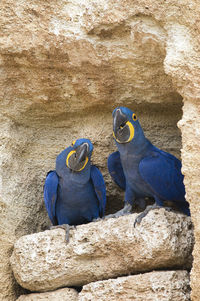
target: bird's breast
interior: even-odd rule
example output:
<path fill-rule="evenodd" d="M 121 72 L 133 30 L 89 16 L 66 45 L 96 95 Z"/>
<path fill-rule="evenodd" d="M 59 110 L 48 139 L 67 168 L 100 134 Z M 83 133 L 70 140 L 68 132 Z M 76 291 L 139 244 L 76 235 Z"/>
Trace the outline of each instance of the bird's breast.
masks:
<path fill-rule="evenodd" d="M 142 159 L 137 157 L 126 155 L 124 156 L 120 156 L 123 169 L 126 176 L 136 178 L 134 179 L 138 178 L 139 174 L 139 164 L 141 160 Z"/>
<path fill-rule="evenodd" d="M 96 206 L 97 202 L 98 203 L 96 195 L 92 184 L 90 181 L 85 184 L 81 184 L 77 185 L 77 184 L 66 181 L 62 182 L 59 182 L 58 191 L 58 198 L 57 203 L 62 204 L 60 205 L 64 208 L 68 208 L 68 210 L 71 208 L 76 208 L 80 210 L 84 208 L 86 208 L 92 204 Z"/>
<path fill-rule="evenodd" d="M 151 196 L 152 193 L 150 188 L 147 184 L 143 179 L 140 174 L 139 170 L 139 166 L 140 162 L 142 159 L 141 157 L 133 156 L 126 156 L 126 158 L 123 158 L 122 156 L 121 160 L 125 176 L 126 180 L 127 183 L 138 197 L 149 196 Z"/>

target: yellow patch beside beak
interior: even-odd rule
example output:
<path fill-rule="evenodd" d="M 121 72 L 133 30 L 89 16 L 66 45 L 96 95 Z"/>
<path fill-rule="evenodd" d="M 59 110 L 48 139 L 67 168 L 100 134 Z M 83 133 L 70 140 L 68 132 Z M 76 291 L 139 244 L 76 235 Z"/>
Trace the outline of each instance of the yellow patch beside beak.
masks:
<path fill-rule="evenodd" d="M 126 124 L 129 126 L 130 134 L 129 138 L 127 142 L 129 142 L 133 139 L 134 135 L 134 128 L 131 122 L 127 121 Z"/>
<path fill-rule="evenodd" d="M 126 141 L 122 142 L 117 139 L 114 132 L 113 130 L 113 136 L 115 140 L 119 143 L 127 143 L 131 141 L 133 139 L 134 135 L 134 127 L 131 122 L 127 121 L 126 124 L 129 128 L 130 136 L 129 134 L 129 139 Z"/>
<path fill-rule="evenodd" d="M 119 143 L 121 143 L 116 137 L 114 131 L 113 132 L 113 136 L 115 140 Z"/>
<path fill-rule="evenodd" d="M 69 167 L 70 169 L 69 162 L 69 158 L 75 153 L 77 152 L 74 150 L 72 150 L 68 155 L 66 159 L 66 163 L 67 167 Z M 85 161 L 83 166 L 78 170 L 76 171 L 80 171 L 83 170 L 88 162 L 88 157 L 86 157 Z"/>
<path fill-rule="evenodd" d="M 66 159 L 66 164 L 69 168 L 68 162 L 69 164 L 69 158 L 70 158 L 72 154 L 76 153 L 76 151 L 74 150 L 72 151 L 71 151 L 68 155 Z"/>

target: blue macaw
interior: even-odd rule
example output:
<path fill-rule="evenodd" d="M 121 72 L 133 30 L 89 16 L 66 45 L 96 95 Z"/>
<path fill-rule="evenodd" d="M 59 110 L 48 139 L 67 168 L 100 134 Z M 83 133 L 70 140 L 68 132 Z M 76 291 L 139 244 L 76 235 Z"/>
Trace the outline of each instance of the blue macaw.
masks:
<path fill-rule="evenodd" d="M 92 156 L 93 146 L 90 140 L 86 139 L 78 139 L 72 143 L 72 145 L 61 152 L 56 159 L 56 169 L 48 173 L 45 181 L 44 190 L 44 201 L 50 219 L 53 225 L 65 225 L 63 226 L 69 233 L 69 225 L 78 225 L 90 222 L 104 216 L 106 203 L 106 191 L 103 177 L 99 169 L 94 165 L 92 165 L 90 161 Z"/>
<path fill-rule="evenodd" d="M 116 217 L 131 213 L 133 203 L 140 201 L 144 202 L 144 198 L 154 198 L 155 202 L 154 206 L 149 206 L 136 218 L 135 223 L 140 223 L 143 217 L 152 209 L 163 207 L 163 201 L 169 201 L 174 202 L 177 207 L 186 215 L 190 215 L 189 205 L 185 198 L 185 188 L 183 182 L 183 176 L 181 172 L 181 162 L 174 156 L 155 147 L 145 136 L 135 113 L 125 107 L 118 107 L 113 112 L 113 134 L 118 150 L 110 155 L 108 158 L 108 169 L 111 176 L 118 186 L 125 190 L 125 204 L 123 209 L 112 215 L 108 215 L 107 217 Z"/>

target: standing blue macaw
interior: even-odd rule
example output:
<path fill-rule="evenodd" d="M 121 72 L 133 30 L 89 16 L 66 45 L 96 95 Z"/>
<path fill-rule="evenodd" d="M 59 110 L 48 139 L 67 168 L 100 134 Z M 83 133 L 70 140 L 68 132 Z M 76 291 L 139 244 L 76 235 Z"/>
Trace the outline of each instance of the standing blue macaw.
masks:
<path fill-rule="evenodd" d="M 92 155 L 93 146 L 90 140 L 86 139 L 77 139 L 71 146 L 67 148 L 58 155 L 56 159 L 56 169 L 48 173 L 45 181 L 44 190 L 44 201 L 50 219 L 53 225 L 65 225 L 60 227 L 66 228 L 67 232 L 66 240 L 69 240 L 69 225 L 78 225 L 90 222 L 94 219 L 97 219 L 104 216 L 106 203 L 106 191 L 103 176 L 97 167 L 91 164 L 90 160 Z"/>
<path fill-rule="evenodd" d="M 143 217 L 152 209 L 163 207 L 163 201 L 173 201 L 179 209 L 186 215 L 190 215 L 189 205 L 185 198 L 185 188 L 183 182 L 183 176 L 181 172 L 181 162 L 174 156 L 155 147 L 145 136 L 135 113 L 125 107 L 118 107 L 113 112 L 113 134 L 118 150 L 110 155 L 108 158 L 108 169 L 111 176 L 118 186 L 125 190 L 125 204 L 123 209 L 112 215 L 108 215 L 107 217 L 116 217 L 131 213 L 133 203 L 136 201 L 140 201 L 144 202 L 144 198 L 154 198 L 156 203 L 152 206 L 149 206 L 136 218 L 135 223 L 140 223 Z"/>

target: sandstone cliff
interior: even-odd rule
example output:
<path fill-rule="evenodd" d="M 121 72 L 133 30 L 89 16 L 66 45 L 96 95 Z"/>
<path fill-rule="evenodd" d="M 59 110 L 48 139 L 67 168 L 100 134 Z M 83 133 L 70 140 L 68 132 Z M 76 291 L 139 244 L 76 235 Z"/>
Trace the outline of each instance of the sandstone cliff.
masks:
<path fill-rule="evenodd" d="M 113 108 L 121 104 L 125 105 L 136 111 L 146 134 L 156 145 L 180 157 L 181 150 L 187 197 L 190 204 L 195 237 L 194 262 L 191 276 L 192 300 L 199 301 L 200 291 L 198 283 L 200 268 L 199 260 L 200 232 L 199 222 L 200 202 L 200 163 L 199 154 L 200 136 L 199 132 L 200 92 L 199 74 L 200 58 L 199 33 L 200 29 L 199 22 L 200 5 L 197 0 L 166 1 L 138 0 L 82 1 L 19 1 L 3 0 L 0 4 L 0 26 L 1 30 L 0 43 L 0 183 L 0 261 L 2 265 L 0 272 L 0 299 L 11 301 L 15 300 L 18 293 L 9 263 L 14 241 L 23 235 L 46 229 L 49 223 L 42 201 L 42 189 L 46 172 L 53 168 L 56 155 L 75 139 L 85 136 L 93 141 L 95 149 L 93 159 L 100 167 L 105 177 L 108 191 L 108 212 L 114 211 L 121 207 L 122 194 L 111 181 L 106 168 L 106 158 L 115 148 L 112 138 L 112 124 L 111 113 Z M 181 134 L 177 128 L 176 124 L 182 118 L 179 124 Z"/>

